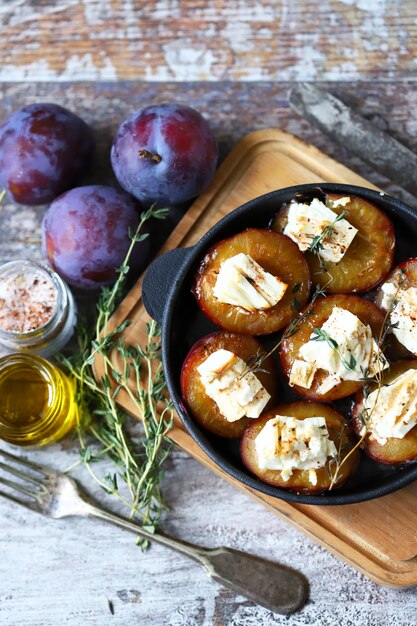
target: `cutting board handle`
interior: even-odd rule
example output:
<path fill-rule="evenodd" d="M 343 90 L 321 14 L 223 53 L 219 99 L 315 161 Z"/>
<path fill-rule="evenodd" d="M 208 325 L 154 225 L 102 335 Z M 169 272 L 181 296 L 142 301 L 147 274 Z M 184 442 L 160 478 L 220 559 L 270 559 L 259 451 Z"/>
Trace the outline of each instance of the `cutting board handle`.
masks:
<path fill-rule="evenodd" d="M 176 248 L 165 253 L 157 257 L 149 266 L 144 276 L 142 287 L 142 297 L 145 308 L 149 315 L 161 325 L 163 316 L 168 294 L 175 281 L 176 276 L 180 268 L 183 264 L 192 248 Z"/>

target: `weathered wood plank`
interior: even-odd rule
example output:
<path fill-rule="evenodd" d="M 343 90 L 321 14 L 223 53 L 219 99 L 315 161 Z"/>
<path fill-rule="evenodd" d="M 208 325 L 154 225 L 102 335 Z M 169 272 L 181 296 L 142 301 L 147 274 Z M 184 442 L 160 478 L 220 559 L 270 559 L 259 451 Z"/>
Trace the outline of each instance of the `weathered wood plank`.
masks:
<path fill-rule="evenodd" d="M 25 104 L 42 101 L 51 101 L 66 106 L 80 115 L 94 127 L 98 145 L 93 172 L 88 179 L 89 182 L 112 183 L 113 177 L 109 161 L 109 152 L 112 139 L 120 122 L 137 107 L 165 101 L 182 101 L 194 106 L 208 118 L 220 142 L 221 154 L 225 155 L 244 134 L 262 128 L 277 127 L 297 135 L 318 147 L 377 185 L 413 203 L 414 199 L 391 184 L 341 147 L 331 141 L 290 109 L 287 98 L 290 85 L 285 83 L 237 83 L 223 82 L 214 84 L 200 83 L 167 83 L 161 84 L 126 82 L 122 83 L 42 84 L 0 84 L 0 120 Z M 409 147 L 417 152 L 417 94 L 413 85 L 384 83 L 332 84 L 329 88 L 342 99 L 370 119 L 381 125 Z M 27 255 L 40 257 L 39 228 L 44 212 L 43 208 L 17 208 L 7 203 L 0 207 L 0 258 L 10 258 L 23 249 Z"/>
<path fill-rule="evenodd" d="M 13 0 L 1 3 L 0 12 L 1 37 L 0 44 L 0 80 L 11 81 L 121 80 L 126 79 L 157 81 L 186 80 L 371 80 L 415 80 L 417 35 L 417 4 L 412 0 L 324 0 L 319 3 L 313 0 L 259 0 L 247 2 L 240 0 L 155 0 L 148 2 L 140 0 L 45 0 L 35 2 Z"/>

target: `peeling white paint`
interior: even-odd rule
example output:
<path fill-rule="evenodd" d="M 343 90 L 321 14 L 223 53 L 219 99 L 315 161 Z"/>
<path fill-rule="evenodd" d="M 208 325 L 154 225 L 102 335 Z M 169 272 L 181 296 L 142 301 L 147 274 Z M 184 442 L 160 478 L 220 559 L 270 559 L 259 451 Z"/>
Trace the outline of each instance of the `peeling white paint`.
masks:
<path fill-rule="evenodd" d="M 361 10 L 378 15 L 382 16 L 386 15 L 387 11 L 387 6 L 388 0 L 338 0 L 343 4 L 354 7 Z"/>
<path fill-rule="evenodd" d="M 62 80 L 81 80 L 81 77 L 88 76 L 89 80 L 99 79 L 114 80 L 117 78 L 116 71 L 111 61 L 108 57 L 103 57 L 102 61 L 99 66 L 94 63 L 91 53 L 87 53 L 82 56 L 77 55 L 73 55 L 67 60 L 65 69 L 59 78 Z"/>
<path fill-rule="evenodd" d="M 179 40 L 168 43 L 163 46 L 165 61 L 176 79 L 181 80 L 207 80 L 210 76 L 211 67 L 216 58 L 211 49 L 201 46 L 196 46 L 184 41 Z"/>
<path fill-rule="evenodd" d="M 229 44 L 232 50 L 237 53 L 244 53 L 253 49 L 254 47 L 254 35 L 252 27 L 248 22 L 236 22 L 228 21 L 225 27 L 221 31 L 221 36 L 224 37 Z M 267 31 L 270 37 L 271 35 L 271 31 Z"/>
<path fill-rule="evenodd" d="M 0 3 L 0 26 L 7 24 L 11 26 L 19 26 L 27 22 L 32 23 L 48 15 L 59 13 L 67 11 L 69 8 L 79 6 L 79 0 L 59 0 L 49 4 L 38 3 L 37 10 L 34 10 L 35 4 L 29 3 L 25 0 L 7 0 Z"/>
<path fill-rule="evenodd" d="M 298 50 L 298 60 L 291 66 L 277 71 L 275 78 L 282 80 L 314 80 L 319 73 L 323 75 L 326 56 L 321 51 L 310 45 L 300 46 Z"/>
<path fill-rule="evenodd" d="M 110 58 L 103 56 L 100 59 L 100 64 L 95 63 L 91 54 L 87 53 L 81 56 L 75 54 L 68 58 L 64 70 L 59 72 L 50 67 L 46 60 L 40 60 L 27 64 L 15 65 L 7 64 L 0 67 L 0 81 L 9 82 L 17 82 L 29 80 L 34 81 L 55 81 L 59 82 L 85 80 L 105 80 L 112 81 L 117 79 L 116 70 Z"/>
<path fill-rule="evenodd" d="M 18 82 L 28 80 L 28 79 L 41 81 L 56 80 L 57 78 L 57 72 L 50 68 L 48 62 L 45 60 L 38 60 L 31 63 L 15 65 L 10 64 L 0 65 L 0 81 L 9 82 Z"/>

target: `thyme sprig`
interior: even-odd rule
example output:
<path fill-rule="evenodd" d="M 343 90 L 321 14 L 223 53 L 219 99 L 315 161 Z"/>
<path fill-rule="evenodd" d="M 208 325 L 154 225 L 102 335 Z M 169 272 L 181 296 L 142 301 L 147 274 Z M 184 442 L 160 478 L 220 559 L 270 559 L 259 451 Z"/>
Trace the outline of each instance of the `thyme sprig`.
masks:
<path fill-rule="evenodd" d="M 328 270 L 326 266 L 322 257 L 322 252 L 324 248 L 324 244 L 328 239 L 329 241 L 334 234 L 336 224 L 345 218 L 349 211 L 345 209 L 340 212 L 337 216 L 334 221 L 329 224 L 325 226 L 320 234 L 313 237 L 310 245 L 308 250 L 317 256 L 319 261 L 320 267 L 320 271 L 317 273 L 326 273 Z"/>
<path fill-rule="evenodd" d="M 339 345 L 336 340 L 329 335 L 326 331 L 321 328 L 314 328 L 312 334 L 311 341 L 326 342 L 338 355 L 342 364 L 347 370 L 352 372 L 356 372 L 357 363 L 355 357 L 351 353 L 348 360 L 345 359 L 343 355 Z"/>
<path fill-rule="evenodd" d="M 308 250 L 315 254 L 319 254 L 323 250 L 325 241 L 330 239 L 334 234 L 335 227 L 337 223 L 344 219 L 348 213 L 348 210 L 342 210 L 340 214 L 338 214 L 334 221 L 324 227 L 322 231 L 319 235 L 314 236 Z"/>
<path fill-rule="evenodd" d="M 373 413 L 377 405 L 380 394 L 383 384 L 383 377 L 382 379 L 384 360 L 380 358 L 378 360 L 378 368 L 373 381 L 377 383 L 375 401 L 370 411 L 365 403 L 370 393 L 369 368 L 361 369 L 363 375 L 362 380 L 362 390 L 363 398 L 361 410 L 358 417 L 363 426 L 360 438 L 356 443 L 354 447 L 342 458 L 340 452 L 329 462 L 329 469 L 333 466 L 331 482 L 329 488 L 330 491 L 339 479 L 342 467 L 355 451 L 361 447 L 364 441 L 369 434 L 369 427 Z M 387 336 L 395 326 L 390 320 L 391 313 L 397 305 L 397 300 L 399 292 L 405 283 L 405 278 L 401 272 L 401 277 L 398 283 L 396 292 L 387 308 L 377 342 L 378 347 L 382 349 L 385 344 Z"/>
<path fill-rule="evenodd" d="M 326 293 L 321 287 L 317 285 L 309 306 L 304 312 L 299 312 L 291 321 L 286 329 L 272 349 L 267 352 L 258 350 L 256 354 L 251 356 L 247 362 L 247 367 L 240 377 L 244 377 L 249 372 L 253 373 L 266 370 L 262 369 L 263 362 L 278 350 L 284 341 L 292 336 L 297 332 L 314 310 L 312 307 L 317 299 L 326 295 Z M 292 293 L 296 293 L 299 289 L 301 285 L 298 283 L 292 288 Z M 293 302 L 295 310 L 299 310 L 298 302 L 295 296 Z"/>
<path fill-rule="evenodd" d="M 106 493 L 117 497 L 128 507 L 131 518 L 139 520 L 148 531 L 153 532 L 158 524 L 163 508 L 160 490 L 160 485 L 171 444 L 167 438 L 173 419 L 172 405 L 165 395 L 165 382 L 160 355 L 160 328 L 154 320 L 148 324 L 146 345 L 126 346 L 120 336 L 129 324 L 129 320 L 110 331 L 109 321 L 122 294 L 129 268 L 129 263 L 135 244 L 145 239 L 149 235 L 142 232 L 145 224 L 151 219 L 164 219 L 168 210 L 151 207 L 142 213 L 136 232 L 130 233 L 131 243 L 125 259 L 118 271 L 118 277 L 113 287 L 103 289 L 97 305 L 97 319 L 91 332 L 85 323 L 78 324 L 77 331 L 78 353 L 70 356 L 60 355 L 59 361 L 74 381 L 79 414 L 76 430 L 80 446 L 81 460 L 91 476 Z M 138 441 L 129 435 L 127 427 L 128 414 L 117 403 L 118 394 L 125 393 L 142 419 L 144 436 Z M 102 475 L 94 467 L 104 458 L 110 459 L 114 466 L 113 470 Z M 93 369 L 98 356 L 102 360 L 104 372 L 101 379 L 96 382 Z M 115 367 L 111 358 L 116 352 L 119 364 Z M 148 546 L 148 541 L 140 540 L 140 544 L 143 550 Z"/>

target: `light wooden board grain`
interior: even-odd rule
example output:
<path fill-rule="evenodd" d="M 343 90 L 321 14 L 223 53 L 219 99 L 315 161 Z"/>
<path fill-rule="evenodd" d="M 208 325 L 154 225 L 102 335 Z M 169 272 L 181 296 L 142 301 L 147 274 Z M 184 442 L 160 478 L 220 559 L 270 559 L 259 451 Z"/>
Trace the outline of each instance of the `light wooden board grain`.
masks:
<path fill-rule="evenodd" d="M 413 0 L 260 0 L 151 0 L 44 0 L 36 2 L 21 0 L 8 0 L 1 3 L 0 80 L 61 81 L 143 79 L 148 81 L 217 80 L 229 79 L 238 81 L 269 80 L 390 80 L 415 81 L 416 26 L 417 6 Z"/>
<path fill-rule="evenodd" d="M 153 625 L 182 626 L 332 626 L 337 623 L 352 626 L 414 626 L 417 622 L 417 590 L 396 590 L 380 587 L 337 559 L 291 526 L 225 482 L 181 451 L 175 450 L 168 465 L 163 491 L 169 509 L 163 524 L 165 530 L 189 540 L 212 546 L 222 543 L 282 561 L 302 570 L 311 583 L 311 601 L 303 612 L 287 619 L 269 613 L 211 583 L 203 572 L 182 557 L 156 547 L 144 555 L 137 553 L 132 535 L 88 520 L 48 521 L 20 510 L 0 500 L 0 624 L 7 626 L 55 626 L 59 624 L 97 626 Z M 111 182 L 108 165 L 108 148 L 118 123 L 137 106 L 169 100 L 186 101 L 201 110 L 210 120 L 220 141 L 223 155 L 246 133 L 267 126 L 277 126 L 303 137 L 385 189 L 410 201 L 415 201 L 337 145 L 332 143 L 289 110 L 286 98 L 289 85 L 267 83 L 165 84 L 124 83 L 118 84 L 0 84 L 0 118 L 26 103 L 38 101 L 53 101 L 76 110 L 93 125 L 100 144 L 91 181 Z M 417 149 L 417 95 L 413 84 L 351 83 L 331 85 L 335 93 L 394 134 L 413 149 Z M 0 258 L 22 255 L 40 258 L 39 223 L 45 210 L 8 205 L 0 208 Z M 70 441 L 30 455 L 61 470 L 77 460 L 77 451 Z M 74 473 L 102 504 L 112 507 L 112 503 L 89 479 L 81 469 Z M 108 598 L 114 602 L 115 616 L 108 611 Z M 9 10 L 11 2 L 1 6 L 1 10 Z"/>
<path fill-rule="evenodd" d="M 402 490 L 400 495 L 394 494 L 359 505 L 336 507 L 321 507 L 294 505 L 249 489 L 219 468 L 182 428 L 181 422 L 178 418 L 170 434 L 172 439 L 204 465 L 293 523 L 330 550 L 380 583 L 400 587 L 417 585 L 417 540 L 415 530 L 417 523 L 417 483 Z M 218 171 L 210 186 L 194 203 L 163 246 L 161 252 L 175 248 L 192 246 L 220 219 L 245 202 L 274 189 L 303 183 L 322 182 L 342 182 L 365 186 L 373 186 L 364 179 L 292 135 L 275 129 L 265 129 L 248 135 L 239 142 Z M 129 319 L 131 323 L 121 334 L 127 345 L 146 344 L 146 323 L 150 320 L 141 300 L 141 280 L 140 278 L 110 320 L 109 331 Z M 117 401 L 134 415 L 139 416 L 128 394 L 120 392 Z M 98 380 L 104 376 L 104 362 L 99 356 L 95 363 L 95 373 Z M 119 364 L 118 351 L 112 353 L 113 366 L 117 369 L 123 367 Z M 401 532 L 401 545 L 395 539 L 395 531 Z"/>

